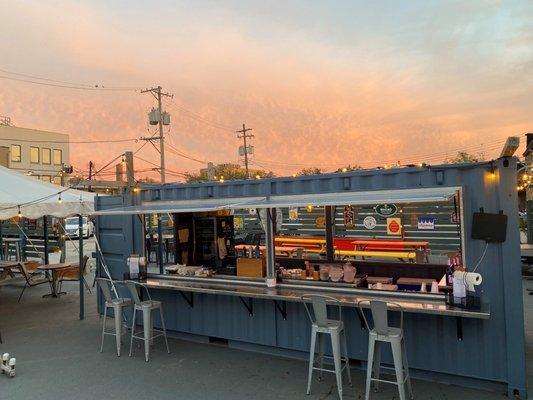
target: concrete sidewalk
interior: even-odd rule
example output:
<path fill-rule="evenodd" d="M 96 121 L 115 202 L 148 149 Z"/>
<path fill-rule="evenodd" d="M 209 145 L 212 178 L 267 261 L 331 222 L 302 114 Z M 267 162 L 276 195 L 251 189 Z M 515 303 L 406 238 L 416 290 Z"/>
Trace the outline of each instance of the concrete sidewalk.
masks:
<path fill-rule="evenodd" d="M 132 399 L 259 399 L 338 399 L 332 376 L 325 375 L 325 381 L 314 383 L 311 396 L 305 396 L 307 369 L 307 362 L 236 350 L 218 345 L 202 344 L 170 339 L 171 355 L 166 354 L 163 343 L 157 339 L 149 363 L 145 363 L 142 349 L 136 349 L 134 357 L 127 357 L 127 345 L 123 349 L 123 357 L 115 357 L 114 337 L 108 337 L 102 354 L 98 352 L 102 321 L 96 313 L 94 293 L 86 296 L 86 320 L 78 321 L 79 300 L 77 293 L 77 283 L 67 283 L 63 286 L 69 293 L 58 299 L 40 297 L 49 290 L 46 285 L 28 289 L 21 303 L 16 302 L 21 286 L 0 286 L 0 328 L 4 343 L 0 345 L 0 353 L 8 352 L 17 359 L 17 377 L 0 376 L 0 400 Z M 416 399 L 445 399 L 449 400 L 506 399 L 503 393 L 486 392 L 449 385 L 413 380 L 413 387 Z M 364 371 L 352 371 L 354 383 L 353 388 L 346 386 L 344 390 L 346 399 L 364 399 Z M 525 296 L 527 345 L 527 351 L 530 355 L 533 332 L 530 321 L 533 296 Z M 383 384 L 380 393 L 371 395 L 373 400 L 398 398 L 395 387 Z"/>

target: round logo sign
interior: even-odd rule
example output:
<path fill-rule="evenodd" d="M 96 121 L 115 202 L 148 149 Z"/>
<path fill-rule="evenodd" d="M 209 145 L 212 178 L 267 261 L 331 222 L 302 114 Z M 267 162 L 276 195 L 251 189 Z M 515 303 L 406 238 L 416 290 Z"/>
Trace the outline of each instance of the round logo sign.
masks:
<path fill-rule="evenodd" d="M 389 224 L 388 227 L 390 232 L 393 233 L 398 233 L 400 229 L 400 225 L 399 224 L 396 220 L 392 220 Z"/>
<path fill-rule="evenodd" d="M 389 217 L 395 215 L 398 211 L 398 207 L 394 204 L 379 204 L 374 207 L 375 212 L 379 215 L 383 217 Z"/>
<path fill-rule="evenodd" d="M 376 219 L 372 216 L 368 216 L 364 218 L 363 223 L 363 224 L 365 228 L 370 230 L 375 228 L 377 224 Z"/>

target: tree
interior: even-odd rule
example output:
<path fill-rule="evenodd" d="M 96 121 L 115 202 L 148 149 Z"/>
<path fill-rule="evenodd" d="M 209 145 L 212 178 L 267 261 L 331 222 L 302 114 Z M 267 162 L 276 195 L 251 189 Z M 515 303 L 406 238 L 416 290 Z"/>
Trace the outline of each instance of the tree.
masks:
<path fill-rule="evenodd" d="M 353 171 L 362 169 L 362 167 L 358 165 L 354 165 L 348 164 L 346 167 L 340 168 L 335 171 L 335 172 L 339 173 Z"/>
<path fill-rule="evenodd" d="M 468 153 L 463 151 L 459 151 L 455 157 L 445 159 L 443 163 L 449 164 L 472 163 L 483 161 L 485 158 L 483 154 L 484 153 L 478 153 L 477 155 Z"/>
<path fill-rule="evenodd" d="M 310 168 L 305 168 L 298 172 L 297 175 L 298 176 L 302 176 L 313 175 L 322 174 L 323 172 L 320 168 L 314 167 Z"/>
<path fill-rule="evenodd" d="M 224 181 L 231 180 L 241 180 L 246 179 L 246 170 L 238 164 L 230 163 L 225 164 L 221 164 L 214 166 L 214 179 L 219 180 L 223 179 Z M 204 182 L 208 181 L 208 169 L 202 169 L 197 173 L 187 173 L 185 178 L 187 183 Z M 272 171 L 268 171 L 256 169 L 250 169 L 250 178 L 260 179 L 273 177 L 274 175 Z"/>

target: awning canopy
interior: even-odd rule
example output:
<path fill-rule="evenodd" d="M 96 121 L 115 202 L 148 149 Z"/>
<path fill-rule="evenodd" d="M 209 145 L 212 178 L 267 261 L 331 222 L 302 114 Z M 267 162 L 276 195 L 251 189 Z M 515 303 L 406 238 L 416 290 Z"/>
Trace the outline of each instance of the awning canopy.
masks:
<path fill-rule="evenodd" d="M 25 175 L 13 170 L 0 166 L 0 220 L 4 220 L 9 219 L 18 215 L 20 209 L 21 214 L 26 218 L 35 219 L 39 218 L 45 215 L 49 215 L 57 217 L 66 217 L 77 214 L 86 215 L 94 211 L 94 193 L 85 192 L 44 182 L 30 176 Z"/>
<path fill-rule="evenodd" d="M 350 192 L 342 192 L 315 194 L 304 194 L 262 197 L 218 198 L 191 200 L 157 201 L 145 202 L 141 205 L 122 207 L 96 211 L 92 215 L 115 215 L 169 213 L 201 212 L 231 209 L 268 208 L 317 206 L 338 205 L 361 205 L 387 203 L 415 203 L 447 201 L 455 195 L 459 189 L 458 187 L 438 187 L 432 188 L 385 190 Z"/>

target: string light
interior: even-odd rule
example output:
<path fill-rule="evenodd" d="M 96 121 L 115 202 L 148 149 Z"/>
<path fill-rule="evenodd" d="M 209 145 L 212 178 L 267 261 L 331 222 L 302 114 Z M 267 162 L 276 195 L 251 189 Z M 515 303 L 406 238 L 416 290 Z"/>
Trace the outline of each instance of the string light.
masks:
<path fill-rule="evenodd" d="M 18 218 L 21 218 L 22 216 L 21 209 L 19 205 L 18 207 Z"/>
<path fill-rule="evenodd" d="M 60 194 L 59 192 L 58 203 L 60 203 L 61 205 L 62 201 L 61 192 Z"/>
<path fill-rule="evenodd" d="M 307 213 L 308 211 L 309 213 L 313 211 L 314 207 L 311 205 L 310 205 L 306 206 Z"/>
<path fill-rule="evenodd" d="M 347 172 L 347 168 L 345 167 L 343 168 L 342 169 L 343 174 L 344 173 Z"/>
<path fill-rule="evenodd" d="M 261 179 L 261 176 L 258 174 L 256 174 L 255 178 L 257 179 Z"/>
<path fill-rule="evenodd" d="M 134 187 L 133 190 L 134 193 L 136 193 L 140 192 L 140 188 L 138 187 Z"/>
<path fill-rule="evenodd" d="M 126 156 L 122 155 L 121 163 L 124 164 L 125 164 L 125 157 Z"/>

